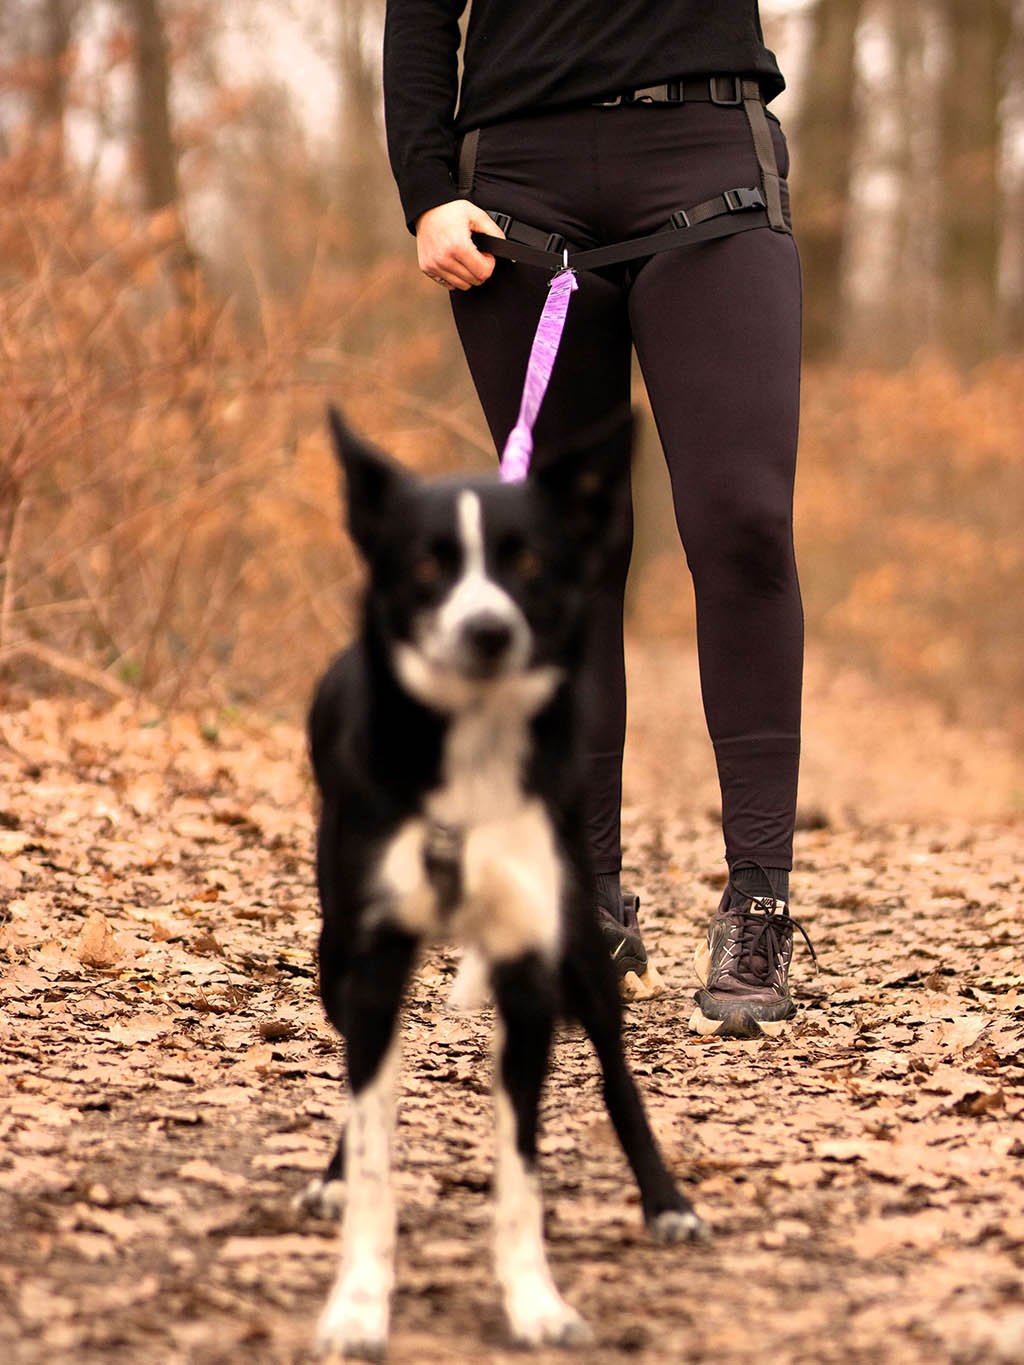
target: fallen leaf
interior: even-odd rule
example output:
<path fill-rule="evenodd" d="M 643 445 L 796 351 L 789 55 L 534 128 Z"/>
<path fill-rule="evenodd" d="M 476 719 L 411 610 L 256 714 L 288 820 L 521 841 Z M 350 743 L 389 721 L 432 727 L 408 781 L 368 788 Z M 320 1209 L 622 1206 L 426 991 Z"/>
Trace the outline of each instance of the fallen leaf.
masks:
<path fill-rule="evenodd" d="M 105 915 L 97 911 L 91 911 L 88 915 L 76 942 L 76 953 L 78 958 L 84 965 L 96 968 L 110 968 L 123 959 L 124 951 L 109 923 Z"/>

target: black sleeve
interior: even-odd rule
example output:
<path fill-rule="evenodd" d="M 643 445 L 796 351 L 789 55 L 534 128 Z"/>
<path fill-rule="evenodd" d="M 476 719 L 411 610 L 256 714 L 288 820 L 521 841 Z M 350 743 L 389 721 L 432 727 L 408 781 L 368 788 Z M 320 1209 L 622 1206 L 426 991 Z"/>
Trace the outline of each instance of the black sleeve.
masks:
<path fill-rule="evenodd" d="M 389 156 L 409 230 L 414 232 L 416 219 L 426 210 L 458 198 L 454 120 L 458 89 L 459 18 L 468 0 L 387 0 L 383 68 L 385 118 Z"/>

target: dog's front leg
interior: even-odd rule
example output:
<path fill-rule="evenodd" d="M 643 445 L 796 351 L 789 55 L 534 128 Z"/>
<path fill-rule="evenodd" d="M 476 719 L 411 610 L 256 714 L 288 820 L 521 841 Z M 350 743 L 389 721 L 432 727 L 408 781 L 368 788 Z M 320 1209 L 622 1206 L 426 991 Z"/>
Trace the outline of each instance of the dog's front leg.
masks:
<path fill-rule="evenodd" d="M 497 1152 L 496 1157 L 495 1263 L 511 1333 L 518 1345 L 579 1345 L 590 1339 L 585 1322 L 560 1296 L 551 1277 L 543 1242 L 543 1213 L 536 1164 L 536 1148 L 539 1096 L 547 1069 L 554 1016 L 554 977 L 535 953 L 494 967 L 492 978 L 498 1012 L 496 1095 Z"/>
<path fill-rule="evenodd" d="M 616 1133 L 639 1186 L 644 1217 L 653 1238 L 664 1243 L 706 1239 L 707 1230 L 687 1198 L 677 1189 L 652 1133 L 634 1080 L 625 1060 L 622 1038 L 622 1005 L 609 958 L 595 920 L 581 914 L 576 924 L 573 949 L 562 961 L 562 978 L 568 1005 L 584 1027 L 595 1048 L 602 1071 L 605 1102 Z"/>
<path fill-rule="evenodd" d="M 345 975 L 324 992 L 332 1019 L 343 1028 L 347 1046 L 347 1064 L 353 1099 L 344 1138 L 347 1197 L 342 1228 L 340 1267 L 318 1325 L 317 1343 L 319 1350 L 373 1359 L 382 1358 L 386 1351 L 394 1270 L 396 1215 L 390 1165 L 399 1047 L 396 1023 L 402 996 L 415 951 L 415 940 L 403 934 L 382 930 L 348 965 Z"/>

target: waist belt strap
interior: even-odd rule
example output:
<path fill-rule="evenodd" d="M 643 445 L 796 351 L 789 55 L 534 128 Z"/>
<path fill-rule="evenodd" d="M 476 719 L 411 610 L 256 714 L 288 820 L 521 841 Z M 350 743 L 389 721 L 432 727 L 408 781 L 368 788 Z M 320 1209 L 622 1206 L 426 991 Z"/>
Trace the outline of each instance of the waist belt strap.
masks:
<path fill-rule="evenodd" d="M 513 219 L 509 215 L 489 210 L 489 215 L 507 235 L 504 239 L 478 232 L 472 234 L 474 244 L 482 251 L 504 258 L 553 270 L 568 267 L 593 270 L 650 256 L 686 245 L 770 225 L 764 194 L 757 188 L 733 189 L 689 209 L 677 211 L 666 228 L 654 233 L 601 247 L 579 250 L 558 234 L 551 234 Z"/>
<path fill-rule="evenodd" d="M 597 107 L 617 107 L 623 105 L 646 103 L 661 104 L 677 104 L 693 102 L 710 102 L 715 104 L 737 106 L 741 104 L 740 78 L 734 75 L 714 75 L 706 77 L 687 78 L 619 92 L 608 97 L 590 102 Z"/>
<path fill-rule="evenodd" d="M 760 173 L 769 226 L 776 231 L 785 232 L 789 230 L 785 218 L 782 196 L 782 188 L 773 141 L 758 82 L 754 80 L 744 80 L 739 83 L 743 107 L 749 125 Z"/>

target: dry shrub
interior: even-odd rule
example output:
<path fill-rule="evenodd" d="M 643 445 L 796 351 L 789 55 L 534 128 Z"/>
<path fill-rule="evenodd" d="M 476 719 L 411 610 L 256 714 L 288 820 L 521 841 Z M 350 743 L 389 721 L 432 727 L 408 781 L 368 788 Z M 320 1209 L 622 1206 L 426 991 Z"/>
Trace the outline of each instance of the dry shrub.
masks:
<path fill-rule="evenodd" d="M 847 373 L 838 368 L 812 372 L 805 387 L 797 534 L 809 630 L 833 648 L 898 684 L 909 684 L 944 702 L 949 716 L 983 724 L 1004 724 L 1024 735 L 1024 635 L 1021 606 L 1024 543 L 1018 530 L 1024 491 L 1021 458 L 1024 447 L 1024 358 L 1002 359 L 966 375 L 933 356 L 904 371 Z"/>
<path fill-rule="evenodd" d="M 809 637 L 896 687 L 911 687 L 941 701 L 952 718 L 1024 732 L 1024 540 L 1018 527 L 1024 500 L 1024 358 L 1004 358 L 966 375 L 934 355 L 905 370 L 884 372 L 813 367 L 805 376 L 797 498 L 797 548 Z M 680 548 L 663 549 L 639 565 L 634 592 L 634 627 L 644 634 L 690 636 L 694 631 L 693 604 Z"/>
<path fill-rule="evenodd" d="M 5 204 L 0 236 L 0 543 L 4 564 L 0 619 L 0 663 L 37 687 L 78 677 L 112 692 L 142 690 L 163 704 L 244 700 L 301 704 L 314 672 L 347 635 L 359 570 L 341 533 L 336 471 L 322 420 L 328 398 L 341 402 L 352 420 L 413 466 L 449 466 L 478 460 L 473 426 L 462 417 L 434 320 L 421 321 L 423 294 L 412 263 L 385 261 L 360 276 L 342 267 L 345 225 L 326 212 L 312 215 L 305 291 L 298 299 L 259 294 L 256 327 L 243 322 L 199 280 L 177 270 L 177 224 L 172 215 L 140 216 L 110 201 L 50 181 L 30 151 L 0 164 L 0 192 Z M 393 344 L 373 347 L 374 335 L 386 324 Z"/>
<path fill-rule="evenodd" d="M 76 675 L 113 692 L 141 690 L 164 705 L 254 700 L 298 709 L 314 673 L 348 633 L 359 571 L 338 527 L 336 476 L 322 425 L 328 397 L 408 464 L 422 468 L 479 467 L 492 459 L 441 300 L 422 285 L 409 252 L 356 269 L 343 222 L 317 202 L 306 167 L 277 189 L 287 208 L 274 227 L 281 266 L 264 269 L 249 259 L 272 230 L 263 222 L 216 288 L 175 274 L 177 222 L 170 216 L 145 217 L 50 175 L 30 146 L 0 165 L 0 548 L 5 560 L 0 598 L 0 665 L 36 686 L 62 685 Z M 1020 453 L 1024 446 L 1024 359 L 1002 360 L 967 376 L 932 358 L 900 373 L 813 370 L 806 376 L 798 508 L 798 545 L 809 632 L 843 657 L 944 700 L 951 716 L 1024 728 L 1021 610 Z M 647 558 L 634 595 L 638 627 L 692 631 L 692 607 L 680 550 Z M 646 552 L 668 543 L 663 525 Z M 228 280 L 238 303 L 222 301 Z"/>

